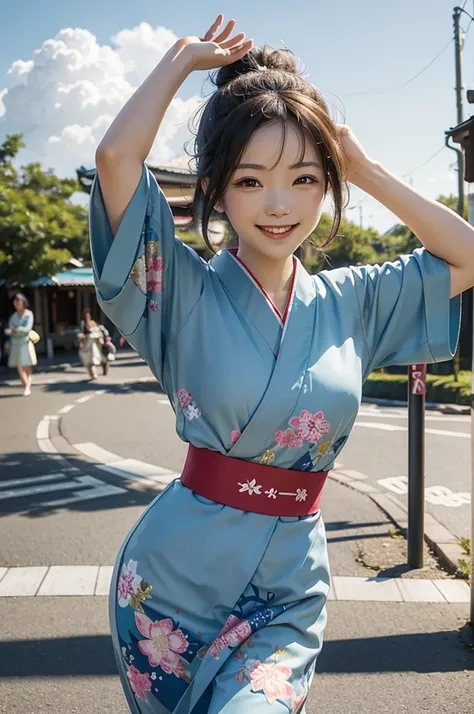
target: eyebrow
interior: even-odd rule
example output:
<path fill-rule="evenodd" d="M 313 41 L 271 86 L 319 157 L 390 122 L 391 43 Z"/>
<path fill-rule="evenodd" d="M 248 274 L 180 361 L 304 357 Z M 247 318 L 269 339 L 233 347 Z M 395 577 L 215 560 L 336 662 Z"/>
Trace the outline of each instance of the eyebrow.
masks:
<path fill-rule="evenodd" d="M 269 171 L 268 167 L 259 164 L 251 163 L 240 163 L 235 170 L 242 169 L 249 169 L 262 170 Z M 319 163 L 314 161 L 305 161 L 301 162 L 298 162 L 289 166 L 290 169 L 294 169 L 299 168 L 308 167 L 312 166 L 320 169 L 321 167 Z"/>

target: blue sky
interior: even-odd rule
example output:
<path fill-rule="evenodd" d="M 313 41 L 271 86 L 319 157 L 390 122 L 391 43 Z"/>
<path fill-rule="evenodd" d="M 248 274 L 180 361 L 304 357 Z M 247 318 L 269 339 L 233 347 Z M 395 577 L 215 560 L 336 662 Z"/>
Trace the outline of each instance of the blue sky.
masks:
<path fill-rule="evenodd" d="M 456 192 L 455 153 L 445 149 L 425 164 L 444 144 L 444 130 L 456 124 L 454 85 L 454 52 L 452 43 L 419 78 L 406 86 L 400 87 L 426 66 L 452 38 L 452 0 L 399 0 L 392 2 L 377 0 L 290 3 L 286 0 L 242 0 L 238 3 L 210 0 L 200 3 L 184 0 L 174 3 L 146 0 L 116 0 L 113 4 L 89 0 L 73 3 L 56 0 L 43 0 L 40 4 L 29 1 L 27 11 L 22 3 L 10 3 L 2 9 L 2 41 L 0 45 L 0 91 L 9 84 L 8 70 L 16 60 L 28 61 L 43 43 L 65 28 L 82 28 L 93 34 L 100 46 L 112 45 L 112 36 L 126 29 L 133 29 L 143 22 L 167 28 L 176 36 L 203 33 L 219 11 L 238 20 L 239 27 L 259 44 L 264 42 L 281 47 L 281 39 L 302 59 L 312 80 L 340 112 L 335 116 L 350 125 L 369 153 L 397 175 L 409 175 L 415 188 L 429 196 Z M 385 231 L 394 221 L 393 216 L 370 198 L 362 203 L 364 223 Z M 474 89 L 474 22 L 466 35 L 464 54 L 464 84 Z M 13 115 L 22 104 L 7 103 L 8 94 L 5 98 L 6 112 L 0 122 L 0 138 L 26 120 Z M 24 159 L 37 158 L 33 150 L 42 116 L 49 116 L 37 110 L 25 127 L 27 146 L 30 132 L 31 158 L 26 151 Z M 188 79 L 179 94 L 184 100 L 201 93 L 204 74 L 195 74 Z M 84 163 L 89 165 L 92 159 L 90 144 L 82 134 Z M 51 155 L 42 155 L 45 163 L 55 166 L 54 143 L 49 143 Z M 468 0 L 464 8 L 474 15 L 473 2 Z M 353 190 L 351 206 L 363 195 Z M 83 122 L 78 111 L 73 120 L 80 126 Z M 358 220 L 358 211 L 352 210 L 347 216 Z M 465 103 L 465 118 L 471 114 L 471 107 Z M 141 58 L 138 50 L 136 57 L 139 72 Z M 170 142 L 174 152 L 179 153 L 179 146 Z M 462 24 L 466 29 L 470 20 L 465 16 Z M 182 132 L 173 141 L 182 140 Z M 50 132 L 57 135 L 57 127 Z"/>

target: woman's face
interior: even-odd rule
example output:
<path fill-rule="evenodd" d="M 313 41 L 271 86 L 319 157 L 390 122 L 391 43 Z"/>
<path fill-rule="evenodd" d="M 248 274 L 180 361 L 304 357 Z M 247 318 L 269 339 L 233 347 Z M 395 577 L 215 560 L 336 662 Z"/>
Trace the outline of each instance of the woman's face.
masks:
<path fill-rule="evenodd" d="M 225 211 L 239 238 L 239 253 L 244 260 L 247 252 L 275 259 L 285 259 L 293 253 L 318 225 L 322 213 L 325 196 L 325 177 L 319 152 L 308 138 L 305 143 L 305 152 L 301 158 L 301 134 L 291 122 L 286 128 L 286 139 L 280 159 L 275 166 L 281 149 L 283 127 L 280 122 L 268 123 L 255 131 L 225 192 L 221 205 L 216 207 Z"/>
<path fill-rule="evenodd" d="M 23 312 L 26 308 L 24 301 L 20 298 L 16 298 L 13 303 L 14 307 L 14 309 L 18 312 Z"/>

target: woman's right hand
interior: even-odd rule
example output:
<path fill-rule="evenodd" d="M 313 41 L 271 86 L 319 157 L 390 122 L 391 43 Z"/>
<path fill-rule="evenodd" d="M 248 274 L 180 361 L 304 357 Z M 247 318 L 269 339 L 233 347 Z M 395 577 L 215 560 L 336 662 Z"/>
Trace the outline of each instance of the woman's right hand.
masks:
<path fill-rule="evenodd" d="M 253 45 L 253 39 L 245 41 L 245 33 L 232 34 L 236 24 L 235 20 L 228 21 L 224 28 L 219 32 L 224 19 L 221 13 L 216 19 L 203 38 L 190 36 L 179 39 L 176 45 L 184 50 L 190 57 L 190 61 L 193 70 L 209 70 L 229 65 L 243 58 Z"/>

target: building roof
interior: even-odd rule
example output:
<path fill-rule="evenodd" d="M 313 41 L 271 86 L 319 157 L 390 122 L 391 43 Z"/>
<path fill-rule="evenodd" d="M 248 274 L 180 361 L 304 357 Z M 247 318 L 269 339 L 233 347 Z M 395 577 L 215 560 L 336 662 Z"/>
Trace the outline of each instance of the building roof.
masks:
<path fill-rule="evenodd" d="M 194 188 L 197 182 L 197 175 L 190 170 L 162 166 L 158 167 L 147 166 L 155 177 L 158 183 L 163 186 L 173 186 L 187 188 Z M 90 193 L 92 183 L 96 172 L 96 168 L 86 169 L 83 165 L 76 171 L 79 182 L 86 193 Z"/>
<path fill-rule="evenodd" d="M 77 268 L 58 273 L 52 277 L 46 276 L 41 276 L 32 281 L 29 285 L 32 287 L 38 287 L 49 286 L 54 287 L 93 286 L 94 284 L 92 268 L 88 267 L 81 268 Z"/>

